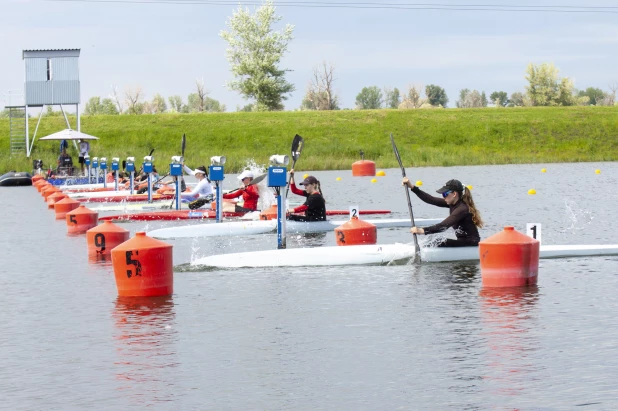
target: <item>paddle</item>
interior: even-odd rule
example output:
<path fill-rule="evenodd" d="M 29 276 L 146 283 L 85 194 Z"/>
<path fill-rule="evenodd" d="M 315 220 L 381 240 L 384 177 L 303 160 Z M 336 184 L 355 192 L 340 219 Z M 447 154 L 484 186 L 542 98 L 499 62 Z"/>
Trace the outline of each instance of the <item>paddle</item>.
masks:
<path fill-rule="evenodd" d="M 262 174 L 255 178 L 245 187 L 240 187 L 230 191 L 227 194 L 233 193 L 237 191 L 245 188 L 259 183 L 264 180 L 265 177 L 266 179 L 267 174 Z"/>
<path fill-rule="evenodd" d="M 402 172 L 402 177 L 406 177 L 406 173 L 393 137 L 391 132 L 390 137 L 391 141 L 394 152 Z M 406 194 L 408 204 L 408 208 L 411 220 L 411 223 L 414 228 L 415 225 L 413 213 L 409 191 L 407 185 L 404 187 Z M 413 234 L 415 249 L 415 253 L 414 262 L 420 262 L 420 249 L 417 238 L 417 234 Z"/>
<path fill-rule="evenodd" d="M 296 134 L 293 140 L 291 149 L 291 153 L 293 161 L 291 169 L 294 169 L 296 162 L 300 156 L 304 145 L 304 140 L 300 135 Z M 286 190 L 286 199 L 287 197 L 292 177 L 291 175 Z"/>

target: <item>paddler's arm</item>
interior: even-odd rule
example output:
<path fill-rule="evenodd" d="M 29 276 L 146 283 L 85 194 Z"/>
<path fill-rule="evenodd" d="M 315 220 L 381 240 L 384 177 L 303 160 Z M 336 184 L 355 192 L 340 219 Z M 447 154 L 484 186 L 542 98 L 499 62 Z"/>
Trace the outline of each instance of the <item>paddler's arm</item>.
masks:
<path fill-rule="evenodd" d="M 445 231 L 449 228 L 457 225 L 461 221 L 465 218 L 468 211 L 465 207 L 457 207 L 446 219 L 439 223 L 425 228 L 423 230 L 425 234 L 432 234 L 441 232 Z"/>
<path fill-rule="evenodd" d="M 294 176 L 294 169 L 290 169 L 290 188 L 293 193 L 297 195 L 303 196 L 307 197 L 307 193 L 303 190 L 301 190 L 296 186 Z"/>

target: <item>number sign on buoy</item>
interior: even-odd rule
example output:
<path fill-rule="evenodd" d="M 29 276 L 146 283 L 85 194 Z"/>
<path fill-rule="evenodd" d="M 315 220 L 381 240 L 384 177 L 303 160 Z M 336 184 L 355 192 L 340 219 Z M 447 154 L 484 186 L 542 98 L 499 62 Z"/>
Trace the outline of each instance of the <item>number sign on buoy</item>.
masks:
<path fill-rule="evenodd" d="M 359 208 L 357 205 L 353 205 L 349 207 L 349 215 L 350 219 L 356 218 L 359 216 L 360 212 Z"/>
<path fill-rule="evenodd" d="M 541 224 L 539 223 L 527 223 L 526 227 L 526 231 L 527 235 L 535 239 L 541 243 Z"/>

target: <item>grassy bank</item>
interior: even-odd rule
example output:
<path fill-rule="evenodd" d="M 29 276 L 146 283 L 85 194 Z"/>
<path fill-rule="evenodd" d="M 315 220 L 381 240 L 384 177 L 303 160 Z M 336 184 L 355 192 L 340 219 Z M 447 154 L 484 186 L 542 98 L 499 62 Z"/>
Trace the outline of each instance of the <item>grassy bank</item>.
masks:
<path fill-rule="evenodd" d="M 288 154 L 293 136 L 297 133 L 305 137 L 305 147 L 297 167 L 306 170 L 350 169 L 353 162 L 359 160 L 359 150 L 364 150 L 366 159 L 374 160 L 378 168 L 397 167 L 388 136 L 393 133 L 405 164 L 419 166 L 439 166 L 597 161 L 618 161 L 618 109 L 611 107 L 568 107 L 563 108 L 454 109 L 440 110 L 395 110 L 308 112 L 185 114 L 102 116 L 82 117 L 82 131 L 100 137 L 99 141 L 91 143 L 91 156 L 122 157 L 135 155 L 138 165 L 151 148 L 155 148 L 156 165 L 166 170 L 170 156 L 179 154 L 182 132 L 187 134 L 186 162 L 192 166 L 207 165 L 211 155 L 225 155 L 228 159 L 226 172 L 238 171 L 250 158 L 264 164 L 272 154 Z M 9 158 L 9 125 L 7 119 L 0 119 L 0 173 L 9 170 L 30 170 L 32 161 L 23 157 Z M 31 158 L 42 158 L 46 165 L 56 160 L 59 142 L 37 142 Z M 64 120 L 58 116 L 42 119 L 38 134 L 39 138 L 65 128 Z M 71 154 L 77 162 L 76 150 L 71 146 Z M 33 131 L 37 120 L 30 119 L 30 126 Z"/>

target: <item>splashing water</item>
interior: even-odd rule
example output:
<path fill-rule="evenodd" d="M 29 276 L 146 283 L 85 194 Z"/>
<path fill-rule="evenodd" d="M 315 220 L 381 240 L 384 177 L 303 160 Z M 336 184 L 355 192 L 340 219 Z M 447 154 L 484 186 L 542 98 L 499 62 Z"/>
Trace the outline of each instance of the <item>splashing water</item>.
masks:
<path fill-rule="evenodd" d="M 565 212 L 568 225 L 565 229 L 558 231 L 562 233 L 566 233 L 572 231 L 576 231 L 583 230 L 585 226 L 590 224 L 594 217 L 591 211 L 579 208 L 575 202 L 571 200 L 565 200 Z"/>
<path fill-rule="evenodd" d="M 265 179 L 256 185 L 259 194 L 258 207 L 259 210 L 264 210 L 277 202 L 274 195 L 273 190 L 267 187 L 267 179 Z M 250 170 L 256 176 L 263 174 L 267 171 L 266 166 L 261 164 L 257 164 L 254 159 L 248 159 L 245 167 L 243 168 L 246 170 Z"/>

